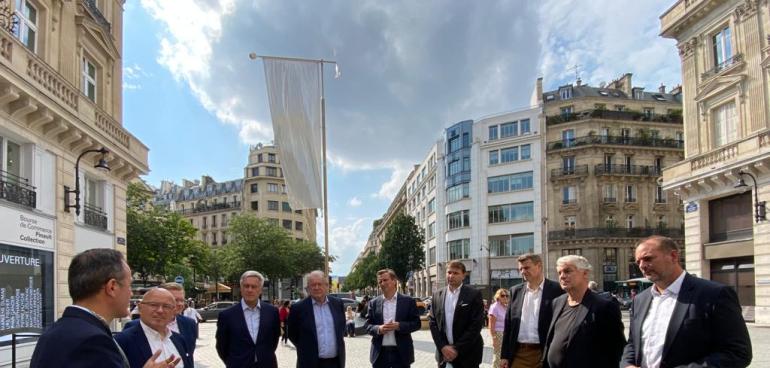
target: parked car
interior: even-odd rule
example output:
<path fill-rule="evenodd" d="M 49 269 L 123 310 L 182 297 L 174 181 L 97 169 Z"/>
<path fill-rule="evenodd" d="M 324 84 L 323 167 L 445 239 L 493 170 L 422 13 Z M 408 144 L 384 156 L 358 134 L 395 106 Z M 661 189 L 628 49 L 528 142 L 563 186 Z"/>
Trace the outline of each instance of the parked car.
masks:
<path fill-rule="evenodd" d="M 214 320 L 218 319 L 218 314 L 222 311 L 226 309 L 231 307 L 239 302 L 226 301 L 222 302 L 216 302 L 209 305 L 205 307 L 197 309 L 202 318 L 202 322 L 205 322 L 209 320 Z"/>
<path fill-rule="evenodd" d="M 356 300 L 350 298 L 342 297 L 343 298 L 339 298 L 343 303 L 344 308 L 346 311 L 348 306 L 352 306 L 354 312 L 355 311 L 356 311 L 358 303 Z"/>
<path fill-rule="evenodd" d="M 428 304 L 421 298 L 417 297 L 414 297 L 419 314 L 422 315 L 426 313 Z"/>

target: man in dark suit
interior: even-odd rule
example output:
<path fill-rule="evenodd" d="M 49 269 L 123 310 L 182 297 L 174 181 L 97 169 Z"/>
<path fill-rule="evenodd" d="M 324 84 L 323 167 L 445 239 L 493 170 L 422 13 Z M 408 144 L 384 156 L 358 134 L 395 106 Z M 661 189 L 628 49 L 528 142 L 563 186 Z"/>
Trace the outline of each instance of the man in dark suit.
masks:
<path fill-rule="evenodd" d="M 156 359 L 161 361 L 173 356 L 182 358 L 182 368 L 194 368 L 193 359 L 187 350 L 185 342 L 181 335 L 170 330 L 167 322 L 174 317 L 176 308 L 174 297 L 167 289 L 153 288 L 146 293 L 138 307 L 140 311 L 140 321 L 125 329 L 114 338 L 118 343 L 128 359 L 131 368 L 142 368 L 145 362 L 153 356 L 152 351 L 161 351 L 160 355 Z"/>
<path fill-rule="evenodd" d="M 192 357 L 195 350 L 198 333 L 198 326 L 196 321 L 186 317 L 182 314 L 186 307 L 186 303 L 184 287 L 180 284 L 175 282 L 160 284 L 159 288 L 169 290 L 174 297 L 176 305 L 175 316 L 169 324 L 169 328 L 174 332 L 179 333 L 184 339 L 187 349 L 186 349 Z"/>
<path fill-rule="evenodd" d="M 365 327 L 368 333 L 373 336 L 371 343 L 370 356 L 370 362 L 374 368 L 394 368 L 409 367 L 414 361 L 414 351 L 411 333 L 420 329 L 421 323 L 415 300 L 409 296 L 397 293 L 398 277 L 392 269 L 384 269 L 377 272 L 378 284 L 382 290 L 383 294 L 372 300 L 369 304 Z"/>
<path fill-rule="evenodd" d="M 660 236 L 652 236 L 641 241 L 636 248 L 635 258 L 642 272 L 654 285 L 635 297 L 631 314 L 629 339 L 619 367 L 658 367 L 663 368 L 684 366 L 691 367 L 746 367 L 751 363 L 752 357 L 751 343 L 736 292 L 730 287 L 691 276 L 683 270 L 679 262 L 680 253 L 676 244 L 672 239 Z"/>
<path fill-rule="evenodd" d="M 481 292 L 463 284 L 466 272 L 464 263 L 457 261 L 449 261 L 446 267 L 447 288 L 441 289 L 434 295 L 429 319 L 432 338 L 436 347 L 436 357 L 439 367 L 444 367 L 450 362 L 453 368 L 477 367 L 481 364 L 483 349 L 483 340 L 480 333 L 483 326 L 484 316 L 484 311 Z"/>
<path fill-rule="evenodd" d="M 321 271 L 313 271 L 308 275 L 307 288 L 310 296 L 295 304 L 288 315 L 288 330 L 289 338 L 297 350 L 297 368 L 345 368 L 345 347 L 343 338 L 345 333 L 345 320 L 343 304 L 339 299 L 328 295 L 329 281 L 325 273 Z"/>
<path fill-rule="evenodd" d="M 66 308 L 61 318 L 52 325 L 38 340 L 30 364 L 31 368 L 65 367 L 72 368 L 129 368 L 129 363 L 123 352 L 112 337 L 109 326 L 113 319 L 127 316 L 130 297 L 132 280 L 131 271 L 122 253 L 112 249 L 91 249 L 78 254 L 72 259 L 68 272 L 69 293 L 73 300 L 74 304 Z M 167 367 L 180 361 L 179 357 L 171 357 L 159 363 L 154 362 L 161 352 L 157 351 L 144 365 L 149 368 Z"/>
<path fill-rule="evenodd" d="M 242 298 L 241 302 L 220 313 L 217 320 L 216 347 L 219 356 L 228 368 L 277 368 L 277 363 L 275 353 L 280 336 L 280 323 L 278 311 L 272 304 L 260 300 L 264 281 L 263 275 L 255 271 L 247 271 L 241 275 L 240 283 Z"/>
<path fill-rule="evenodd" d="M 535 254 L 525 254 L 518 257 L 518 269 L 525 282 L 510 288 L 511 299 L 506 314 L 501 351 L 501 367 L 524 368 L 536 368 L 540 367 L 547 334 L 552 318 L 552 300 L 564 293 L 558 283 L 544 278 L 542 258 Z"/>
<path fill-rule="evenodd" d="M 544 367 L 557 368 L 575 367 L 616 368 L 626 341 L 619 306 L 608 298 L 599 296 L 588 288 L 589 274 L 592 267 L 585 257 L 569 254 L 558 259 L 556 263 L 560 286 L 566 293 L 553 300 L 553 318 L 548 332 L 544 357 Z"/>

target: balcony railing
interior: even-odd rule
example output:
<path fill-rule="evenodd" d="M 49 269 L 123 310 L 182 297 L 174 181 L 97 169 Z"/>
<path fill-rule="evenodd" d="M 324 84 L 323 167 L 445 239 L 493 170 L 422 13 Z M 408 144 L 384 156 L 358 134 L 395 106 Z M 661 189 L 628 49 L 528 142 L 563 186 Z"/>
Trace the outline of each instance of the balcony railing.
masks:
<path fill-rule="evenodd" d="M 35 187 L 29 184 L 29 180 L 7 172 L 0 169 L 0 199 L 6 200 L 30 208 L 36 208 L 36 194 Z"/>
<path fill-rule="evenodd" d="M 546 117 L 547 125 L 554 125 L 574 121 L 588 119 L 622 120 L 631 121 L 643 121 L 667 123 L 680 124 L 684 123 L 680 113 L 664 114 L 646 114 L 642 112 L 634 111 L 620 111 L 601 109 L 591 109 L 579 112 L 571 113 L 567 113 L 556 115 Z"/>
<path fill-rule="evenodd" d="M 573 198 L 574 199 L 564 199 L 562 200 L 562 204 L 565 205 L 575 204 L 577 203 L 577 199 Z"/>
<path fill-rule="evenodd" d="M 199 205 L 193 208 L 188 208 L 177 210 L 176 212 L 184 215 L 187 214 L 193 214 L 224 210 L 235 209 L 240 209 L 241 205 L 241 201 L 232 202 L 220 203 L 205 205 Z"/>
<path fill-rule="evenodd" d="M 667 203 L 667 199 L 665 198 L 655 198 L 655 203 L 658 204 L 663 204 Z"/>
<path fill-rule="evenodd" d="M 606 203 L 615 203 L 617 202 L 617 198 L 615 197 L 604 197 L 603 202 Z"/>
<path fill-rule="evenodd" d="M 551 178 L 565 177 L 574 176 L 583 176 L 588 175 L 588 165 L 577 165 L 573 167 L 560 168 L 552 169 L 551 172 Z"/>
<path fill-rule="evenodd" d="M 743 57 L 742 54 L 736 54 L 720 63 L 716 65 L 711 69 L 701 74 L 701 79 L 706 79 L 719 73 L 723 70 L 726 69 L 732 65 L 743 61 Z"/>
<path fill-rule="evenodd" d="M 595 175 L 623 175 L 646 176 L 661 176 L 662 172 L 660 167 L 653 166 L 635 165 L 613 164 L 599 164 L 595 166 Z"/>
<path fill-rule="evenodd" d="M 652 147 L 684 149 L 684 141 L 675 139 L 665 139 L 650 137 L 607 136 L 599 135 L 589 135 L 580 137 L 564 139 L 553 141 L 547 143 L 547 151 L 576 147 L 586 145 L 619 145 L 634 146 Z"/>
<path fill-rule="evenodd" d="M 683 237 L 683 233 L 681 229 L 665 228 L 612 228 L 605 227 L 601 228 L 595 228 L 573 229 L 550 231 L 548 234 L 549 240 L 566 240 L 571 239 L 594 238 L 632 237 L 645 237 L 653 235 L 661 235 L 675 238 L 679 238 Z"/>
<path fill-rule="evenodd" d="M 105 230 L 107 229 L 107 224 L 108 220 L 107 215 L 101 208 L 93 205 L 86 204 L 82 207 L 84 207 L 84 220 L 85 224 L 99 228 Z"/>

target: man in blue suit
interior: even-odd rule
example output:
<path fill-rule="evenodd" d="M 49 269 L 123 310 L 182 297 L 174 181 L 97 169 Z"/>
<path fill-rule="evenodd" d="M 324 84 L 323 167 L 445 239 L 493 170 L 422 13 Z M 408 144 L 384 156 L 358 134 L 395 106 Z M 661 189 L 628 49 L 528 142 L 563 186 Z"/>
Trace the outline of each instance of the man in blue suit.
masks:
<path fill-rule="evenodd" d="M 216 347 L 218 355 L 228 368 L 277 368 L 277 360 L 275 354 L 280 336 L 280 322 L 277 308 L 269 303 L 260 300 L 264 281 L 263 275 L 255 271 L 247 271 L 241 276 L 240 283 L 242 297 L 241 302 L 220 313 L 218 317 L 216 336 Z"/>
<path fill-rule="evenodd" d="M 61 318 L 50 327 L 39 339 L 32 356 L 30 368 L 64 367 L 73 368 L 129 368 L 128 359 L 112 337 L 109 326 L 113 319 L 127 316 L 130 297 L 132 280 L 131 271 L 122 253 L 112 249 L 91 249 L 77 255 L 72 259 L 68 272 L 69 293 L 73 300 L 74 304 L 66 308 Z M 144 367 L 151 368 L 173 366 L 181 360 L 177 357 L 171 357 L 160 362 L 154 362 L 161 352 L 157 352 L 145 363 Z"/>
<path fill-rule="evenodd" d="M 167 289 L 153 288 L 146 293 L 138 307 L 140 311 L 140 321 L 125 329 L 114 338 L 118 343 L 128 359 L 131 368 L 142 368 L 145 362 L 153 356 L 152 351 L 159 351 L 155 359 L 165 360 L 170 357 L 181 357 L 183 363 L 181 367 L 188 368 L 194 368 L 193 358 L 186 349 L 185 343 L 181 335 L 170 330 L 167 322 L 174 317 L 176 307 L 173 295 Z"/>
<path fill-rule="evenodd" d="M 297 350 L 297 368 L 345 368 L 345 347 L 343 338 L 345 333 L 345 320 L 343 304 L 339 299 L 328 295 L 329 281 L 325 273 L 321 271 L 313 271 L 308 276 L 308 284 L 307 288 L 310 296 L 295 304 L 292 308 L 288 318 L 288 330 L 289 338 Z"/>
<path fill-rule="evenodd" d="M 394 368 L 409 367 L 414 361 L 414 351 L 411 333 L 420 329 L 421 323 L 415 300 L 409 296 L 397 293 L 398 277 L 392 269 L 384 269 L 377 272 L 378 284 L 382 290 L 383 294 L 369 302 L 368 313 L 365 326 L 368 333 L 372 336 L 370 354 L 370 361 L 374 368 Z"/>

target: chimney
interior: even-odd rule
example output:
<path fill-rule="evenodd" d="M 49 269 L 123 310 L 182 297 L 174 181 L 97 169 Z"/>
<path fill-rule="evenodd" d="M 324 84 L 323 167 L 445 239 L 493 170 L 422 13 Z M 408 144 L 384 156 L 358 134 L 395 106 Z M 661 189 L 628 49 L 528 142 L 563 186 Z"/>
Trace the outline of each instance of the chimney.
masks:
<path fill-rule="evenodd" d="M 530 105 L 533 106 L 537 106 L 542 104 L 543 102 L 543 85 L 542 87 L 543 77 L 538 77 L 535 85 L 533 91 L 530 101 Z"/>
<path fill-rule="evenodd" d="M 582 84 L 582 80 L 579 78 L 577 78 L 576 82 L 576 86 L 581 86 Z"/>
<path fill-rule="evenodd" d="M 665 86 L 662 82 L 658 89 L 659 93 L 661 93 L 661 94 L 665 93 Z"/>
<path fill-rule="evenodd" d="M 618 88 L 624 92 L 627 96 L 632 96 L 632 73 L 626 73 L 618 82 Z"/>
<path fill-rule="evenodd" d="M 680 94 L 682 93 L 682 89 L 681 85 L 677 85 L 676 87 L 672 88 L 669 92 L 670 94 L 675 96 Z"/>

